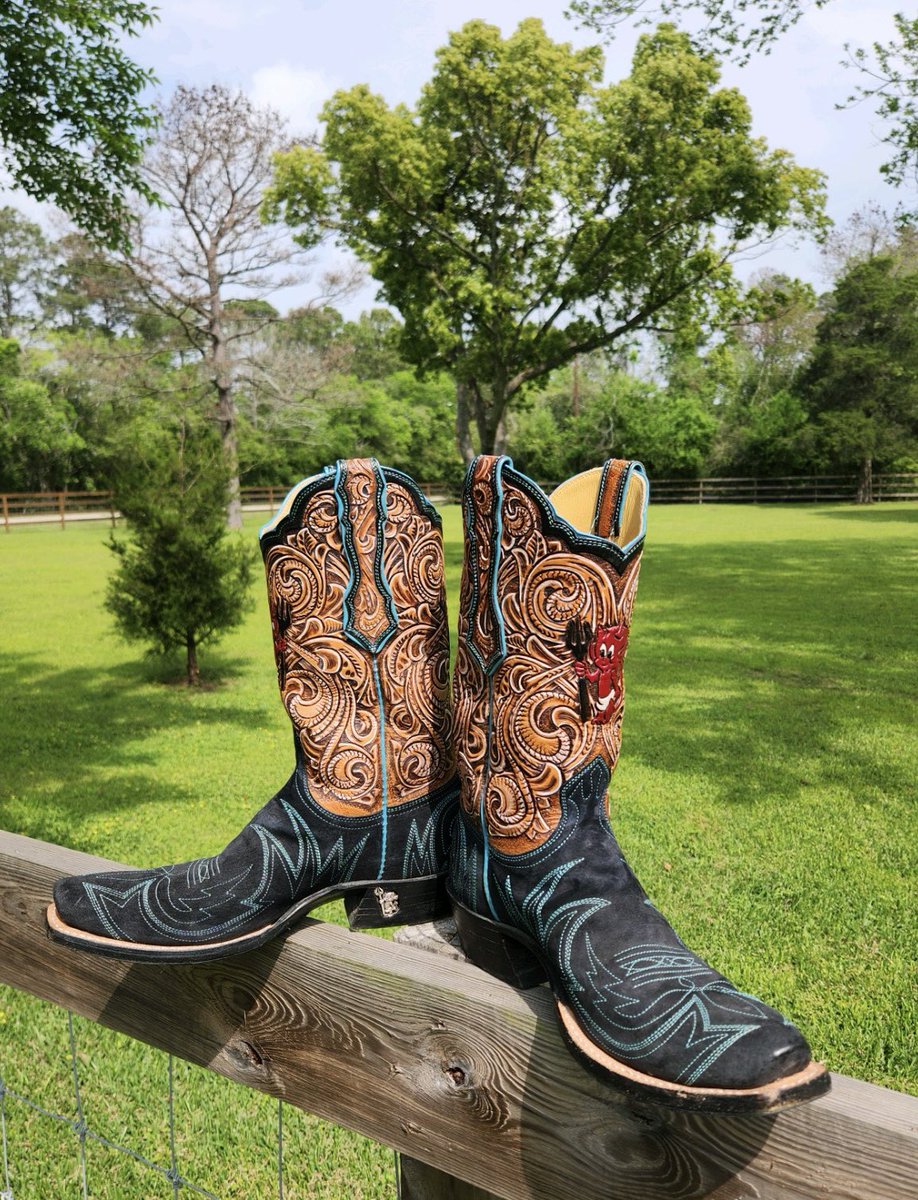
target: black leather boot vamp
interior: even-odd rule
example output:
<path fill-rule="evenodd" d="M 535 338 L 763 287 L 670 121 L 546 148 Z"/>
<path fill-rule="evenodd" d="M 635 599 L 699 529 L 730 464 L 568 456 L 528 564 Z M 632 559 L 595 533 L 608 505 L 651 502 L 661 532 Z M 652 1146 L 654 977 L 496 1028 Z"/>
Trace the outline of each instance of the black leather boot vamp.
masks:
<path fill-rule="evenodd" d="M 821 1064 L 812 1062 L 809 1047 L 800 1032 L 776 1010 L 738 989 L 688 948 L 648 898 L 624 859 L 608 822 L 606 792 L 610 773 L 598 759 L 562 787 L 560 824 L 544 847 L 511 862 L 492 849 L 488 857 L 488 895 L 484 890 L 484 848 L 479 832 L 463 815 L 457 821 L 450 891 L 462 943 L 473 962 L 517 987 L 530 987 L 547 980 L 555 994 L 562 1032 L 572 1052 L 592 1071 L 632 1095 L 677 1107 L 730 1112 L 771 1110 L 825 1093 L 830 1079 Z"/>

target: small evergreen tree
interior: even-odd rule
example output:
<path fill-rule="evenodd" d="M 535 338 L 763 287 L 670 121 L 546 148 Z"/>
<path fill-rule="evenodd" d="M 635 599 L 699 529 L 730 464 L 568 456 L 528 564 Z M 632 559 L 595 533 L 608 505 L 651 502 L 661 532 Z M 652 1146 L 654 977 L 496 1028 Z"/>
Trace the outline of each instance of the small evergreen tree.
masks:
<path fill-rule="evenodd" d="M 212 643 L 238 624 L 249 607 L 248 594 L 252 579 L 253 555 L 249 547 L 227 531 L 225 515 L 229 481 L 216 430 L 201 417 L 199 403 L 184 395 L 180 400 L 151 403 L 127 425 L 115 447 L 115 501 L 129 523 L 130 541 L 113 535 L 109 543 L 119 562 L 109 583 L 105 603 L 125 638 L 149 643 L 151 654 L 184 650 L 188 685 L 200 683 L 198 648 L 205 642 Z"/>

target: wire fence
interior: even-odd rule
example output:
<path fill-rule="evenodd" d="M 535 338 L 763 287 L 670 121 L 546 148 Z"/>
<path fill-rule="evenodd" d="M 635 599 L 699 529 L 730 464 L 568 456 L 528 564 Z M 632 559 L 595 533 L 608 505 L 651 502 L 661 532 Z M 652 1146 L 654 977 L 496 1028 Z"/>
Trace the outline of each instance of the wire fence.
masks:
<path fill-rule="evenodd" d="M 87 1142 L 92 1142 L 127 1156 L 135 1162 L 163 1177 L 171 1186 L 173 1196 L 178 1197 L 182 1191 L 211 1200 L 221 1200 L 213 1192 L 192 1182 L 181 1173 L 176 1153 L 174 1060 L 172 1054 L 167 1055 L 169 1164 L 156 1163 L 136 1150 L 113 1140 L 91 1128 L 84 1110 L 73 1013 L 67 1010 L 67 1021 L 69 1048 L 69 1067 L 72 1084 L 73 1109 L 70 1114 L 53 1111 L 8 1086 L 0 1073 L 0 1149 L 3 1189 L 0 1193 L 0 1200 L 17 1200 L 12 1184 L 11 1165 L 12 1150 L 8 1128 L 7 1105 L 9 1101 L 22 1105 L 40 1116 L 59 1123 L 73 1132 L 79 1159 L 80 1194 L 83 1200 L 88 1200 L 91 1196 L 86 1152 Z M 283 1101 L 277 1100 L 277 1200 L 283 1200 L 284 1192 L 283 1129 Z"/>
<path fill-rule="evenodd" d="M 176 1131 L 176 1112 L 178 1092 L 174 1055 L 155 1051 L 156 1060 L 165 1059 L 167 1110 L 167 1155 L 164 1161 L 158 1161 L 137 1149 L 93 1128 L 91 1113 L 87 1111 L 80 1065 L 77 1025 L 72 1010 L 57 1010 L 59 1015 L 66 1018 L 67 1074 L 71 1105 L 69 1111 L 60 1111 L 41 1103 L 8 1083 L 0 1059 L 0 1200 L 28 1200 L 16 1187 L 16 1168 L 18 1156 L 35 1152 L 27 1137 L 19 1147 L 11 1129 L 15 1107 L 53 1123 L 72 1137 L 80 1200 L 115 1194 L 126 1199 L 128 1193 L 106 1187 L 102 1170 L 92 1172 L 86 1146 L 95 1145 L 118 1154 L 162 1180 L 175 1200 L 183 1195 L 201 1197 L 205 1200 L 224 1200 L 221 1196 L 187 1176 L 179 1159 Z M 274 1177 L 277 1200 L 285 1200 L 285 1115 L 289 1106 L 277 1098 L 273 1134 Z M 398 1200 L 403 1196 L 400 1157 L 393 1151 L 394 1170 L 387 1192 Z M 258 1192 L 259 1200 L 269 1196 L 263 1185 Z M 138 1110 L 135 1119 L 142 1120 L 144 1115 Z M 264 1184 L 267 1173 L 260 1172 Z"/>

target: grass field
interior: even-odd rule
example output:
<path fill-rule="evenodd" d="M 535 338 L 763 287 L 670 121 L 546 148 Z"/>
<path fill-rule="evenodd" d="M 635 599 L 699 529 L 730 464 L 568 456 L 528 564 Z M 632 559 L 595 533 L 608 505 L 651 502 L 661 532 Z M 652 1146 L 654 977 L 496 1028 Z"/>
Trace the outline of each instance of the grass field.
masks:
<path fill-rule="evenodd" d="M 792 1015 L 833 1069 L 918 1095 L 915 879 L 916 827 L 916 577 L 918 505 L 891 504 L 874 507 L 674 507 L 653 509 L 628 661 L 628 701 L 623 754 L 613 787 L 613 820 L 623 846 L 650 894 L 686 940 L 739 983 Z M 0 542 L 0 826 L 142 866 L 216 852 L 287 775 L 291 757 L 289 727 L 277 697 L 263 586 L 244 626 L 201 660 L 211 686 L 194 693 L 173 684 L 181 664 L 156 665 L 117 639 L 100 603 L 111 561 L 101 526 L 16 528 Z M 274 1195 L 274 1102 L 177 1062 L 177 1154 L 184 1176 L 228 1199 Z M 78 1019 L 84 1109 L 91 1128 L 167 1163 L 166 1057 Z M 392 1153 L 364 1139 L 289 1109 L 286 1133 L 288 1198 L 392 1197 Z M 65 1014 L 6 988 L 0 989 L 0 1071 L 8 1086 L 59 1112 L 72 1111 Z M 7 1101 L 11 1169 L 16 1200 L 49 1200 L 80 1194 L 74 1133 Z M 105 1200 L 171 1196 L 169 1182 L 102 1147 L 89 1147 L 89 1180 L 93 1196 Z M 451 608 L 455 614 L 462 543 L 457 509 L 444 514 Z"/>

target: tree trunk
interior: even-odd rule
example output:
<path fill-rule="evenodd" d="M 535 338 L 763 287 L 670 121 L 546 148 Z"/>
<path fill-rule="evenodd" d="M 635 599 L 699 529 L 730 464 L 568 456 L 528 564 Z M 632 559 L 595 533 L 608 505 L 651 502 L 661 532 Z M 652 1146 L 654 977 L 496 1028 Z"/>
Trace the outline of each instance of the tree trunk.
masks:
<path fill-rule="evenodd" d="M 236 424 L 236 408 L 232 388 L 232 379 L 220 286 L 211 252 L 208 259 L 208 271 L 210 286 L 210 312 L 209 327 L 211 364 L 214 385 L 217 393 L 217 418 L 228 481 L 227 528 L 232 529 L 242 529 L 242 519 Z"/>
<path fill-rule="evenodd" d="M 217 415 L 224 461 L 227 469 L 229 492 L 227 510 L 227 528 L 236 530 L 242 528 L 241 496 L 239 474 L 235 403 L 229 386 L 222 386 L 218 380 L 217 385 L 218 396 Z"/>
<path fill-rule="evenodd" d="M 475 456 L 471 433 L 471 390 L 468 383 L 460 380 L 456 382 L 456 438 L 457 448 L 462 459 L 466 466 L 470 465 Z"/>
<path fill-rule="evenodd" d="M 857 503 L 862 504 L 872 503 L 873 499 L 872 474 L 872 458 L 867 455 L 861 462 L 858 485 L 857 496 Z"/>
<path fill-rule="evenodd" d="M 195 637 L 192 631 L 188 631 L 186 637 L 186 643 L 187 657 L 186 661 L 187 679 L 188 686 L 198 686 L 200 683 L 200 672 L 197 657 Z"/>

